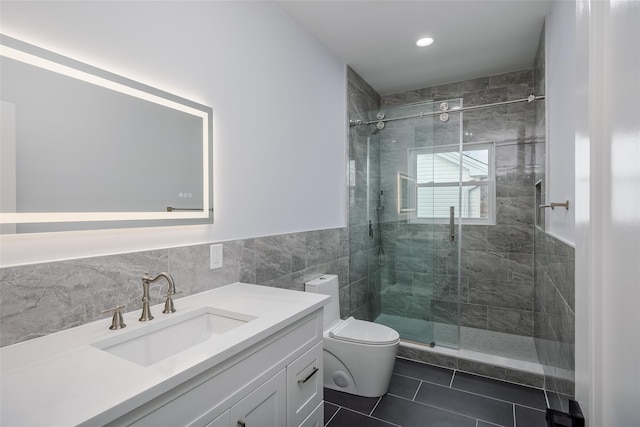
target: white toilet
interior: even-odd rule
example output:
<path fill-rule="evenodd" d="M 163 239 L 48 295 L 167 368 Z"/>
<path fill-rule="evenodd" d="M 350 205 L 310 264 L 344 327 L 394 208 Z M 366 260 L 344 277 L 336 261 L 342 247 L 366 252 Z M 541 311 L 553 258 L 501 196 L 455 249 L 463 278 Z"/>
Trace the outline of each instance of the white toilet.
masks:
<path fill-rule="evenodd" d="M 324 308 L 324 330 L 323 337 L 324 355 L 323 359 L 324 369 L 324 387 L 366 397 L 376 397 L 384 395 L 388 389 L 400 340 L 398 332 L 386 326 L 349 317 L 346 321 L 339 318 L 339 284 L 337 275 L 325 275 L 305 283 L 305 291 L 332 296 L 331 300 Z"/>

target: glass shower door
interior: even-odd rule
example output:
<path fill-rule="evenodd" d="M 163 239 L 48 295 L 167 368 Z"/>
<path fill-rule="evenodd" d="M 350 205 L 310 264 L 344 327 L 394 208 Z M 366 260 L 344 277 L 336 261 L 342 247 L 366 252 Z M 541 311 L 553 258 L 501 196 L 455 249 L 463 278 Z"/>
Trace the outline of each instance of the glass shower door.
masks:
<path fill-rule="evenodd" d="M 369 149 L 368 219 L 373 235 L 369 240 L 368 275 L 371 306 L 370 319 L 392 327 L 398 331 L 403 339 L 420 343 L 457 347 L 459 340 L 459 259 L 460 225 L 455 207 L 460 205 L 460 159 L 461 119 L 459 114 L 448 114 L 442 117 L 442 103 L 428 102 L 388 108 L 370 114 L 368 119 L 374 123 L 366 126 L 371 134 Z M 461 100 L 447 101 L 447 108 L 460 107 Z M 454 206 L 453 228 L 451 221 L 451 206 Z"/>

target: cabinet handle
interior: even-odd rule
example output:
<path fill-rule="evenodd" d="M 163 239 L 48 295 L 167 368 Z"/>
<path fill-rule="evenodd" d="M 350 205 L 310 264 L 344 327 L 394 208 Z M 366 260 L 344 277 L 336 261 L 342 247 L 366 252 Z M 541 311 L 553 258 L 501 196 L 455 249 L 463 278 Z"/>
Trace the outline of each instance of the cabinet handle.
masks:
<path fill-rule="evenodd" d="M 237 422 L 237 426 L 240 427 L 246 427 L 246 425 L 244 421 L 240 420 Z"/>
<path fill-rule="evenodd" d="M 305 383 L 318 372 L 319 369 L 316 367 L 314 367 L 311 373 L 304 379 L 298 380 L 299 385 L 300 384 L 304 384 Z"/>

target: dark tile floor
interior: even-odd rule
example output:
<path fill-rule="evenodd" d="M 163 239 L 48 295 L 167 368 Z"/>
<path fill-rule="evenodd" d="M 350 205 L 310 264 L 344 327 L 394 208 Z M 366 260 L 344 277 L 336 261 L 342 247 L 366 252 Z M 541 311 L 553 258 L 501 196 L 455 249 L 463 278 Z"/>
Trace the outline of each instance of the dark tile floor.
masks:
<path fill-rule="evenodd" d="M 394 367 L 394 372 L 388 393 L 380 398 L 367 398 L 344 393 L 324 388 L 325 426 L 330 427 L 345 427 L 360 426 L 387 427 L 392 426 L 415 427 L 545 427 L 546 396 L 543 390 L 491 379 L 462 372 L 398 358 Z"/>

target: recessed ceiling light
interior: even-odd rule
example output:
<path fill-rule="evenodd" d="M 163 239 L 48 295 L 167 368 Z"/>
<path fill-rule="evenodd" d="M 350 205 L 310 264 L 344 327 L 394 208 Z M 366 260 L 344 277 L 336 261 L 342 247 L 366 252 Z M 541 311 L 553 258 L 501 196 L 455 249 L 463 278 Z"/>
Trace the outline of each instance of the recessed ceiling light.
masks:
<path fill-rule="evenodd" d="M 416 45 L 422 47 L 431 45 L 434 41 L 433 38 L 425 37 L 427 38 L 422 38 L 418 40 L 417 39 Z"/>

